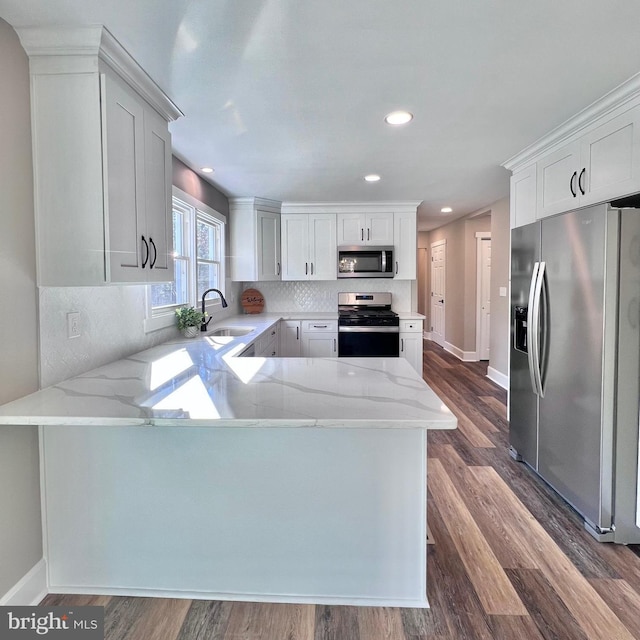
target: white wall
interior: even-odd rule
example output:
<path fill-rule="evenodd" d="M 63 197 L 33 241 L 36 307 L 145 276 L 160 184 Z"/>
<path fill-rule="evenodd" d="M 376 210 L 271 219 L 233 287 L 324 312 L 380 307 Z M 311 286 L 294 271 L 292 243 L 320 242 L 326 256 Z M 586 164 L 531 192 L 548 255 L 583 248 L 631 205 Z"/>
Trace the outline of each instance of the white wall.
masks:
<path fill-rule="evenodd" d="M 2 145 L 0 152 L 0 298 L 3 302 L 0 317 L 0 338 L 2 346 L 2 357 L 0 361 L 0 404 L 35 391 L 38 385 L 37 348 L 37 322 L 31 141 L 28 60 L 13 29 L 0 18 L 0 138 Z M 0 427 L 0 600 L 42 557 L 39 479 L 38 436 L 36 427 Z"/>

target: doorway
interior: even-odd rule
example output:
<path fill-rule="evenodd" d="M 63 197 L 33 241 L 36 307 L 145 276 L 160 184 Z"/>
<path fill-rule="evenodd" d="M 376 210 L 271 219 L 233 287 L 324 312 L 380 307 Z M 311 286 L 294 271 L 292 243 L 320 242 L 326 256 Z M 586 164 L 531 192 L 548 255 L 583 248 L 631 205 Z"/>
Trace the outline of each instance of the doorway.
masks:
<path fill-rule="evenodd" d="M 478 360 L 490 360 L 490 326 L 491 306 L 490 293 L 491 271 L 491 232 L 486 232 L 476 232 L 477 277 L 476 290 L 477 294 L 476 311 L 476 350 Z"/>
<path fill-rule="evenodd" d="M 431 329 L 431 339 L 444 348 L 445 342 L 445 292 L 446 270 L 446 240 L 442 240 L 431 244 L 431 302 L 430 307 Z"/>

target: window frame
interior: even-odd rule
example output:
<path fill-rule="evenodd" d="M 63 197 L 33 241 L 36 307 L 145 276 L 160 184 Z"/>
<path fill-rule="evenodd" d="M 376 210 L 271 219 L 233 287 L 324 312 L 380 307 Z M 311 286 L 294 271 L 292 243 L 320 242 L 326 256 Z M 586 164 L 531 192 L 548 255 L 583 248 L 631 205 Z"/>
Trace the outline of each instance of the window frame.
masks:
<path fill-rule="evenodd" d="M 225 271 L 226 259 L 226 229 L 227 217 L 177 187 L 173 185 L 172 192 L 172 220 L 174 204 L 177 200 L 177 207 L 188 214 L 184 226 L 184 230 L 187 234 L 188 252 L 187 258 L 188 302 L 156 308 L 151 307 L 151 284 L 145 286 L 145 310 L 144 329 L 146 333 L 169 327 L 175 326 L 175 310 L 185 304 L 200 309 L 201 301 L 197 297 L 197 223 L 199 219 L 219 227 L 219 264 L 219 289 L 225 294 L 226 275 Z M 206 300 L 205 309 L 210 315 L 222 308 L 220 298 L 216 296 Z M 172 252 L 174 240 L 172 236 Z"/>

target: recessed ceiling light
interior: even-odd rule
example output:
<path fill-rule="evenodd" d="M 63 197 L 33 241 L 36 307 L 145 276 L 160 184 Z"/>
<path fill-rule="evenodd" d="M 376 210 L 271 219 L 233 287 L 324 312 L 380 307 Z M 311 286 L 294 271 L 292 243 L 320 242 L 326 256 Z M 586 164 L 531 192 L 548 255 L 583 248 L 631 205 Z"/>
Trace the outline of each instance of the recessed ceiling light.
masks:
<path fill-rule="evenodd" d="M 364 180 L 368 182 L 376 182 L 380 180 L 382 176 L 375 174 L 369 174 L 364 177 Z"/>
<path fill-rule="evenodd" d="M 388 114 L 385 118 L 385 122 L 391 125 L 401 125 L 407 123 L 413 119 L 413 115 L 409 112 L 400 110 Z"/>
<path fill-rule="evenodd" d="M 210 167 L 202 167 L 201 170 L 204 173 L 213 173 L 214 171 L 214 169 Z"/>
<path fill-rule="evenodd" d="M 450 213 L 452 212 L 452 208 L 450 207 L 443 207 L 441 210 L 442 213 Z"/>

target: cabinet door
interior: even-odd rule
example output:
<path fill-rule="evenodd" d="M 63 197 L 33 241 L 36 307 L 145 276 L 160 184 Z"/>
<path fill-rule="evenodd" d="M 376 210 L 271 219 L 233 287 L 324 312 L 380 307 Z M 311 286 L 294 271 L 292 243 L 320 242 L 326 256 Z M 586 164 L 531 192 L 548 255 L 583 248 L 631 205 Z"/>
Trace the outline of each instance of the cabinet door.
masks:
<path fill-rule="evenodd" d="M 537 167 L 538 184 L 537 189 L 537 215 L 538 219 L 573 209 L 579 206 L 578 190 L 579 148 L 579 142 L 574 142 L 559 150 L 548 155 L 538 162 Z"/>
<path fill-rule="evenodd" d="M 314 214 L 309 216 L 308 222 L 309 230 L 309 257 L 311 265 L 310 274 L 310 279 L 317 280 L 337 280 L 337 253 L 336 230 L 336 214 Z"/>
<path fill-rule="evenodd" d="M 337 246 L 350 245 L 356 245 L 361 246 L 366 244 L 366 217 L 364 213 L 346 213 L 342 214 L 337 214 Z"/>
<path fill-rule="evenodd" d="M 394 244 L 394 216 L 393 212 L 383 212 L 377 213 L 367 214 L 366 218 L 365 239 L 366 244 L 382 246 L 390 246 Z"/>
<path fill-rule="evenodd" d="M 284 320 L 280 321 L 279 334 L 280 343 L 279 354 L 282 357 L 299 357 L 301 354 L 301 330 L 299 321 L 293 321 Z"/>
<path fill-rule="evenodd" d="M 511 229 L 535 222 L 536 218 L 536 164 L 532 165 L 519 171 L 511 176 L 510 183 L 510 227 Z"/>
<path fill-rule="evenodd" d="M 421 332 L 414 332 L 410 333 L 400 333 L 400 356 L 408 360 L 414 369 L 422 376 L 423 370 L 423 337 Z"/>
<path fill-rule="evenodd" d="M 103 98 L 106 134 L 104 142 L 105 176 L 107 187 L 105 207 L 108 230 L 108 250 L 109 278 L 111 282 L 137 282 L 145 280 L 145 274 L 141 273 L 142 265 L 149 265 L 150 249 L 144 229 L 145 194 L 144 189 L 144 110 L 142 102 L 131 92 L 110 76 L 103 76 L 104 93 Z"/>
<path fill-rule="evenodd" d="M 580 193 L 581 205 L 603 202 L 640 191 L 640 106 L 637 106 L 584 135 L 581 139 L 581 161 L 578 186 Z"/>
<path fill-rule="evenodd" d="M 397 279 L 403 279 L 416 280 L 417 251 L 417 217 L 415 213 L 411 212 L 405 212 L 394 214 L 394 277 Z"/>
<path fill-rule="evenodd" d="M 308 333 L 303 333 L 302 352 L 302 357 L 337 357 L 337 333 L 314 332 Z"/>
<path fill-rule="evenodd" d="M 282 280 L 305 280 L 309 279 L 308 232 L 308 216 L 304 214 L 283 214 L 281 221 Z"/>
<path fill-rule="evenodd" d="M 145 219 L 144 226 L 149 246 L 150 256 L 147 266 L 146 278 L 150 282 L 168 282 L 174 280 L 173 257 L 173 235 L 171 198 L 172 182 L 171 140 L 166 121 L 148 106 L 144 113 L 145 136 Z"/>
<path fill-rule="evenodd" d="M 257 210 L 257 221 L 258 281 L 273 280 L 281 280 L 281 241 L 280 214 L 261 210 Z"/>

